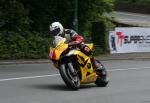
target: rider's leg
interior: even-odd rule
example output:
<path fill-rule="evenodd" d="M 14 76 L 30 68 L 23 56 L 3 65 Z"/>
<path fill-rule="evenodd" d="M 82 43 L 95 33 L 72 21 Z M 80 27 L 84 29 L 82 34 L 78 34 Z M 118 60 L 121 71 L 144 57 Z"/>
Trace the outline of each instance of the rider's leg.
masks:
<path fill-rule="evenodd" d="M 100 67 L 100 63 L 99 63 L 95 60 L 93 56 L 91 57 L 91 61 L 93 65 L 94 69 L 98 69 Z"/>
<path fill-rule="evenodd" d="M 81 44 L 80 49 L 82 52 L 89 56 L 91 56 L 91 61 L 94 68 L 94 69 L 98 69 L 100 67 L 100 63 L 97 62 L 92 55 L 92 51 L 87 45 L 83 44 Z"/>

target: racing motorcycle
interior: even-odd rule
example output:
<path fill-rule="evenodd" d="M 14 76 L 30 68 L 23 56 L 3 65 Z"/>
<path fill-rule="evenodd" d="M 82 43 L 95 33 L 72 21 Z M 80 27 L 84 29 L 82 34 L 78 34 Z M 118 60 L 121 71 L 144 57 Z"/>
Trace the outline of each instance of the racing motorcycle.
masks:
<path fill-rule="evenodd" d="M 50 51 L 49 56 L 53 63 L 56 68 L 58 69 L 61 76 L 63 80 L 67 86 L 69 88 L 75 90 L 79 89 L 80 85 L 80 84 L 95 83 L 97 86 L 104 87 L 108 84 L 108 79 L 107 72 L 104 66 L 98 61 L 100 63 L 99 70 L 96 71 L 93 67 L 90 57 L 86 55 L 77 48 L 69 47 L 67 43 L 66 44 L 66 39 L 59 36 L 55 36 L 52 47 L 51 45 L 50 47 Z M 88 45 L 92 50 L 93 46 L 93 43 L 89 44 L 85 44 Z"/>

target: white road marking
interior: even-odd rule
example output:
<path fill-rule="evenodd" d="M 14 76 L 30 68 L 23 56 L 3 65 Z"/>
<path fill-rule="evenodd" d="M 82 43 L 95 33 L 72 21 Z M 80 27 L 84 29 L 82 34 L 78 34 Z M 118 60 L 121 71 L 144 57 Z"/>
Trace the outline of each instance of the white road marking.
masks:
<path fill-rule="evenodd" d="M 146 69 L 150 69 L 150 67 L 144 67 L 140 68 L 133 68 L 121 69 L 117 69 L 107 70 L 111 72 L 116 71 L 121 71 L 134 70 L 139 70 Z"/>
<path fill-rule="evenodd" d="M 0 79 L 0 82 L 7 81 L 17 80 L 30 79 L 38 78 L 47 77 L 53 77 L 60 76 L 60 74 L 54 74 L 50 75 L 44 75 L 38 76 L 24 77 L 10 78 L 4 79 Z M 116 69 L 108 70 L 109 72 L 122 71 L 135 70 L 149 69 L 150 69 L 150 67 L 144 67 L 142 68 L 134 68 L 120 69 Z"/>
<path fill-rule="evenodd" d="M 5 81 L 17 80 L 26 79 L 32 79 L 36 78 L 49 77 L 54 77 L 60 75 L 58 74 L 54 74 L 50 75 L 46 75 L 36 76 L 27 77 L 23 77 L 11 78 L 4 79 L 0 79 L 0 82 Z"/>

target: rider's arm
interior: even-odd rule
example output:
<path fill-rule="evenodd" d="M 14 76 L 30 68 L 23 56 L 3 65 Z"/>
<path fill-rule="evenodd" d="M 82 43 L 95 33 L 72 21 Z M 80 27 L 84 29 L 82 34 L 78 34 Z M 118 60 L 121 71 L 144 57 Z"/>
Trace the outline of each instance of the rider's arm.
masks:
<path fill-rule="evenodd" d="M 74 35 L 76 36 L 72 37 L 72 39 L 69 43 L 69 45 L 76 45 L 81 44 L 84 40 L 84 38 L 83 37 L 79 35 Z"/>
<path fill-rule="evenodd" d="M 82 43 L 84 40 L 82 36 L 77 34 L 78 33 L 71 29 L 65 29 L 65 34 L 70 34 L 71 39 L 69 43 L 69 45 L 76 45 Z"/>
<path fill-rule="evenodd" d="M 77 32 L 71 29 L 65 29 L 65 34 L 70 34 L 71 37 L 75 37 L 73 36 L 78 35 Z"/>

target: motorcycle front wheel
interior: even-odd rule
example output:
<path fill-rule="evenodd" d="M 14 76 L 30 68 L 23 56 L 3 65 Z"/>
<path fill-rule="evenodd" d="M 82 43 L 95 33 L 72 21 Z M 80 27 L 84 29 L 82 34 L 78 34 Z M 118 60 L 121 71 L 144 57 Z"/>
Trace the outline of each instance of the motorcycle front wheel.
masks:
<path fill-rule="evenodd" d="M 66 64 L 62 64 L 60 67 L 59 71 L 61 76 L 63 80 L 67 86 L 69 88 L 73 90 L 78 90 L 80 86 L 80 80 L 78 75 L 72 64 L 73 63 L 68 63 Z"/>

